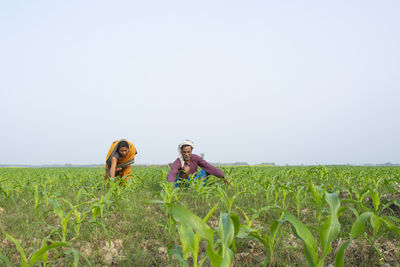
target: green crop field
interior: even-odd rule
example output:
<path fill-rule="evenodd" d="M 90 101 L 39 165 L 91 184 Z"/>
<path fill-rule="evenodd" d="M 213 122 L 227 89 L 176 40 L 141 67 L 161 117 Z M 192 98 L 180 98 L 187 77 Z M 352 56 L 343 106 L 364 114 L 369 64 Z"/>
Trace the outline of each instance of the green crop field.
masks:
<path fill-rule="evenodd" d="M 103 181 L 103 168 L 0 168 L 0 266 L 7 266 L 349 266 L 400 266 L 400 247 L 400 167 L 291 167 L 222 167 L 232 184 L 226 185 L 217 178 L 211 176 L 206 187 L 200 180 L 176 189 L 166 181 L 168 167 L 133 167 L 133 178 L 123 188 L 115 181 Z"/>

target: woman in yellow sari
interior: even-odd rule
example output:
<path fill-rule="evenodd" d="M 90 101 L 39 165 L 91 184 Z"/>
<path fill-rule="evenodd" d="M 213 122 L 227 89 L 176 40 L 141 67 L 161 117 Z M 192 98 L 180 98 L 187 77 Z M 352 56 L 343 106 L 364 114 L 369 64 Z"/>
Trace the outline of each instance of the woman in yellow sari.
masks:
<path fill-rule="evenodd" d="M 131 178 L 131 164 L 133 164 L 135 155 L 137 154 L 136 149 L 133 144 L 128 141 L 124 139 L 120 139 L 122 140 L 117 140 L 113 142 L 107 154 L 106 161 L 106 170 L 105 177 L 107 180 L 110 176 L 112 178 L 117 176 L 120 178 L 124 177 L 124 182 Z"/>

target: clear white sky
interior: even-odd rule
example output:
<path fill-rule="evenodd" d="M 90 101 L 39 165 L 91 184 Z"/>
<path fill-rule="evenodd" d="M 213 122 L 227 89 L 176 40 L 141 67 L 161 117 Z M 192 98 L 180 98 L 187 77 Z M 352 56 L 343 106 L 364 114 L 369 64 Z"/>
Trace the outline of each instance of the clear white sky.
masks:
<path fill-rule="evenodd" d="M 204 152 L 208 161 L 215 162 L 246 161 L 250 163 L 273 162 L 279 164 L 400 163 L 400 1 L 350 1 L 231 1 L 206 0 L 202 1 L 81 1 L 23 1 L 0 1 L 0 164 L 7 164 L 102 163 L 113 140 L 123 138 L 133 142 L 138 150 L 137 163 L 169 163 L 177 158 L 177 144 L 187 137 L 195 142 L 194 154 Z"/>

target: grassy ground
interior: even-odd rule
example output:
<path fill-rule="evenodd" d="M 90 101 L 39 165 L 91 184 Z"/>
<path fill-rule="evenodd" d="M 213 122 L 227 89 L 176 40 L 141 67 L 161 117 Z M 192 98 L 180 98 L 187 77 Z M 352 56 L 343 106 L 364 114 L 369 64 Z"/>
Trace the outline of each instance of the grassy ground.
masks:
<path fill-rule="evenodd" d="M 179 230 L 180 224 L 172 214 L 171 205 L 184 207 L 201 218 L 205 217 L 212 208 L 218 205 L 215 212 L 206 222 L 218 237 L 217 230 L 220 226 L 219 218 L 223 213 L 239 215 L 242 230 L 251 229 L 264 235 L 269 233 L 274 221 L 280 222 L 273 248 L 273 254 L 269 261 L 271 266 L 303 266 L 308 264 L 304 249 L 304 242 L 297 238 L 291 223 L 282 221 L 284 212 L 292 214 L 307 228 L 317 243 L 317 257 L 322 258 L 321 227 L 332 216 L 325 194 L 335 192 L 340 202 L 338 221 L 340 229 L 330 242 L 332 248 L 324 260 L 323 266 L 334 265 L 338 250 L 350 237 L 354 223 L 362 213 L 368 213 L 364 231 L 351 241 L 345 253 L 344 266 L 400 266 L 399 238 L 400 196 L 399 192 L 400 168 L 348 167 L 226 167 L 222 168 L 232 182 L 226 186 L 216 178 L 209 179 L 212 184 L 204 187 L 199 183 L 175 190 L 165 182 L 168 167 L 133 168 L 133 178 L 124 188 L 103 181 L 103 168 L 50 168 L 46 169 L 6 168 L 0 169 L 0 228 L 0 258 L 4 265 L 8 261 L 13 265 L 20 265 L 23 257 L 18 249 L 20 243 L 28 262 L 39 249 L 58 242 L 65 242 L 58 248 L 49 249 L 47 253 L 41 254 L 36 264 L 47 260 L 52 266 L 71 266 L 76 262 L 83 266 L 175 266 L 181 264 L 176 256 L 168 256 L 172 249 L 183 247 Z M 261 266 L 265 264 L 266 250 L 260 241 L 249 236 L 235 237 L 232 262 L 233 266 Z M 203 266 L 210 266 L 207 249 L 208 242 L 202 238 L 199 247 L 199 259 L 206 257 Z M 188 265 L 194 265 L 191 253 L 186 260 Z M 6 237 L 6 233 L 15 238 L 16 242 Z M 246 222 L 246 217 L 255 219 L 250 223 Z"/>

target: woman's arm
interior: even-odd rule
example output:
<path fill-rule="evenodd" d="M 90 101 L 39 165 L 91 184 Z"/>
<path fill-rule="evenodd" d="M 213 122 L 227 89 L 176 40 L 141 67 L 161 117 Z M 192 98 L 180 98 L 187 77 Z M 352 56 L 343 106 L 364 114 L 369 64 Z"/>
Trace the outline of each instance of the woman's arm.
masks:
<path fill-rule="evenodd" d="M 110 178 L 113 178 L 115 176 L 117 163 L 117 159 L 114 157 L 112 157 L 111 161 L 110 174 Z"/>

